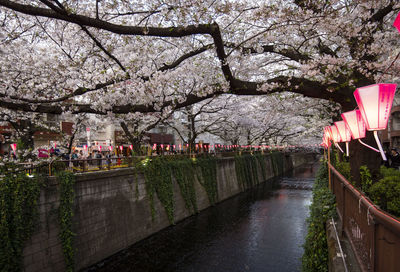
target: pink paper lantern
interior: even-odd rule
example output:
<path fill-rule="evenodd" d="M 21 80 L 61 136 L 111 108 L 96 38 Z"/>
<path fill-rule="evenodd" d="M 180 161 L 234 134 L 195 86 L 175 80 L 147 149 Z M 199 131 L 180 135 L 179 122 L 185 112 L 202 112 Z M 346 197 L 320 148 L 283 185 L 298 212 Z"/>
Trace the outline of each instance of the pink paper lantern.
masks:
<path fill-rule="evenodd" d="M 133 150 L 133 145 L 132 144 L 129 146 L 130 150 Z"/>
<path fill-rule="evenodd" d="M 339 133 L 340 137 L 343 143 L 344 142 L 349 142 L 351 139 L 351 133 L 349 129 L 344 121 L 339 121 L 334 123 Z"/>
<path fill-rule="evenodd" d="M 400 32 L 400 13 L 399 13 L 396 18 L 394 22 L 393 26 L 397 28 L 396 29 Z"/>
<path fill-rule="evenodd" d="M 332 137 L 332 139 L 334 142 L 335 143 L 341 142 L 341 137 L 340 137 L 338 129 L 337 130 L 336 126 L 332 125 L 334 126 L 330 126 L 330 130 Z"/>
<path fill-rule="evenodd" d="M 341 115 L 343 119 L 350 131 L 351 135 L 353 139 L 359 139 L 364 138 L 366 134 L 366 130 L 365 123 L 362 118 L 360 110 L 356 110 L 352 111 L 346 112 Z"/>
<path fill-rule="evenodd" d="M 119 146 L 120 150 L 123 151 L 123 146 Z"/>
<path fill-rule="evenodd" d="M 396 89 L 397 84 L 391 84 L 381 83 L 363 87 L 357 88 L 354 95 L 362 116 L 366 124 L 366 129 L 370 131 L 378 130 L 382 130 L 386 129 L 391 109 L 394 96 Z"/>
<path fill-rule="evenodd" d="M 98 147 L 99 151 L 101 151 L 102 150 L 102 146 L 101 145 Z"/>
<path fill-rule="evenodd" d="M 112 151 L 113 147 L 111 146 L 109 146 L 109 151 Z"/>
<path fill-rule="evenodd" d="M 326 126 L 325 128 L 324 126 L 324 134 L 326 134 L 326 136 L 329 140 L 333 138 L 330 128 L 330 126 Z"/>
<path fill-rule="evenodd" d="M 326 148 L 330 147 L 331 143 L 329 137 L 330 136 L 326 133 L 324 133 L 323 139 L 323 143 L 325 147 Z"/>
<path fill-rule="evenodd" d="M 15 152 L 17 148 L 17 144 L 15 143 L 11 144 L 10 145 L 12 150 Z"/>

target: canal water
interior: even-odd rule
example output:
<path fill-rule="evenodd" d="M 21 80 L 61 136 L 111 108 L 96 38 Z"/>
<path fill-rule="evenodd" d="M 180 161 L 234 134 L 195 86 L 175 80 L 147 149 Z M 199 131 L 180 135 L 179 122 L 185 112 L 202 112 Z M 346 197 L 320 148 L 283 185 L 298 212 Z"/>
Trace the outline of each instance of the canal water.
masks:
<path fill-rule="evenodd" d="M 140 272 L 144 271 L 215 272 L 267 271 L 292 272 L 301 270 L 301 259 L 303 252 L 303 245 L 307 231 L 306 219 L 309 213 L 308 208 L 311 202 L 312 195 L 311 190 L 318 164 L 314 162 L 298 168 L 278 179 L 264 183 L 255 188 L 223 202 L 162 231 L 99 263 L 84 271 L 129 271 Z"/>

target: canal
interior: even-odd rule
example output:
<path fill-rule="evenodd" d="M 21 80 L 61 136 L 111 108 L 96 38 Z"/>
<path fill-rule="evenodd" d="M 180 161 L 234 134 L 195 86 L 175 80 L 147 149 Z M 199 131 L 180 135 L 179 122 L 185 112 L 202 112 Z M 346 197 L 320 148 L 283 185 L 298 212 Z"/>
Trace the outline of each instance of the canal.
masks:
<path fill-rule="evenodd" d="M 249 271 L 301 271 L 302 246 L 304 242 L 307 231 L 306 219 L 309 213 L 308 208 L 310 204 L 312 195 L 311 190 L 318 163 L 314 162 L 298 168 L 278 179 L 264 183 L 255 188 L 205 210 L 200 213 L 163 230 L 119 253 L 83 271 L 132 271 L 136 272 L 153 271 L 178 271 L 209 272 L 228 271 L 232 272 Z"/>

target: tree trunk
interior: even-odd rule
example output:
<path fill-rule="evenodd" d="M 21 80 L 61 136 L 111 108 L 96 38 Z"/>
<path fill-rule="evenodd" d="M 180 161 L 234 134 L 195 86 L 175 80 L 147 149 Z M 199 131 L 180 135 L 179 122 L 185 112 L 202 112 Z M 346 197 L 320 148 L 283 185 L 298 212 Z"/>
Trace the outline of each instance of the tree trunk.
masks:
<path fill-rule="evenodd" d="M 140 135 L 137 137 L 133 136 L 130 132 L 128 127 L 125 122 L 121 122 L 120 125 L 124 132 L 126 137 L 127 137 L 129 142 L 131 143 L 133 147 L 133 151 L 138 155 L 142 155 L 141 149 L 141 145 L 142 135 Z"/>
<path fill-rule="evenodd" d="M 20 120 L 18 124 L 14 124 L 14 128 L 19 131 L 18 132 L 20 138 L 20 142 L 18 148 L 18 149 L 33 150 L 34 148 L 34 137 L 35 129 L 31 121 L 29 120 Z"/>

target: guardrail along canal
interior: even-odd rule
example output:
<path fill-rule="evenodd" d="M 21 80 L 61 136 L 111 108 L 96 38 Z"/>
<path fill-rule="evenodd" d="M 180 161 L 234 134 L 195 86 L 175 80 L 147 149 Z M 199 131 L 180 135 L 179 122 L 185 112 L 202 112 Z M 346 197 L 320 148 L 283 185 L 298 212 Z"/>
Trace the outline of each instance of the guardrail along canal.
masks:
<path fill-rule="evenodd" d="M 318 163 L 311 163 L 296 169 L 277 180 L 264 183 L 257 187 L 203 211 L 199 214 L 191 217 L 163 230 L 156 234 L 135 244 L 129 248 L 84 271 L 190 271 L 197 272 L 204 271 L 211 272 L 222 271 L 226 272 L 241 271 L 301 271 L 302 246 L 304 242 L 307 231 L 306 219 L 309 213 L 308 209 L 312 195 L 311 190 Z M 273 182 L 276 186 L 270 186 Z"/>

